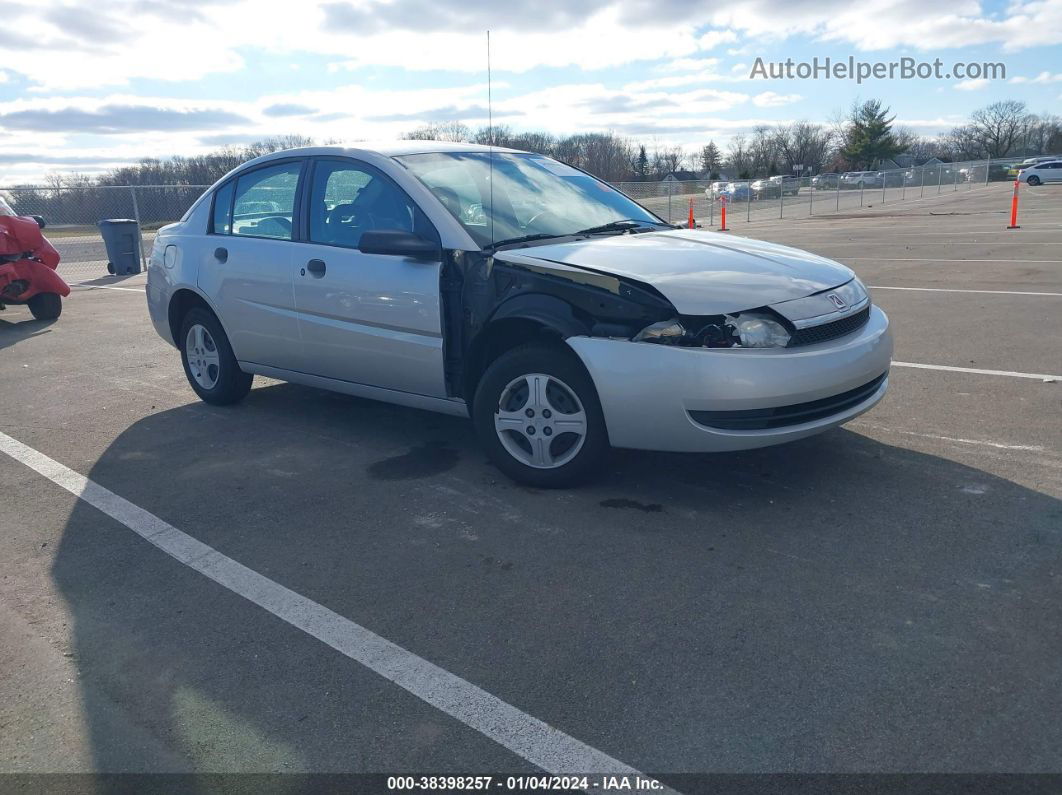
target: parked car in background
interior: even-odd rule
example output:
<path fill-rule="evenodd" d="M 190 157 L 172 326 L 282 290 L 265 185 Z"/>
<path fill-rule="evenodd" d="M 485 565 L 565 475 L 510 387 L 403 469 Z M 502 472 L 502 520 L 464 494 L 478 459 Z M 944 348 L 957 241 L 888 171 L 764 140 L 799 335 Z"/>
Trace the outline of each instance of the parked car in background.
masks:
<path fill-rule="evenodd" d="M 832 172 L 825 172 L 811 178 L 810 186 L 815 190 L 835 190 L 839 184 L 840 178 L 840 174 Z"/>
<path fill-rule="evenodd" d="M 874 171 L 854 171 L 843 174 L 841 178 L 841 188 L 857 189 L 878 187 L 882 187 L 883 183 L 882 172 Z"/>
<path fill-rule="evenodd" d="M 176 222 L 157 231 L 145 290 L 151 320 L 159 335 L 177 348 L 190 387 L 208 404 L 235 404 L 246 396 L 258 375 L 470 419 L 489 458 L 508 476 L 539 487 L 563 486 L 602 472 L 609 447 L 714 453 L 763 447 L 810 436 L 848 422 L 876 405 L 887 391 L 892 345 L 888 320 L 850 269 L 835 261 L 785 246 L 702 230 L 677 229 L 592 175 L 542 155 L 474 144 L 404 141 L 375 148 L 311 147 L 276 152 L 245 163 L 216 183 Z M 244 211 L 250 198 L 268 189 L 279 210 L 267 218 Z"/>
<path fill-rule="evenodd" d="M 889 170 L 887 171 L 881 172 L 882 178 L 882 184 L 886 187 L 900 187 L 904 185 L 904 172 L 900 170 Z"/>
<path fill-rule="evenodd" d="M 778 175 L 771 177 L 753 181 L 750 185 L 753 196 L 758 199 L 777 198 L 781 195 L 793 196 L 799 193 L 801 178 L 789 175 Z"/>
<path fill-rule="evenodd" d="M 706 190 L 706 194 L 710 197 L 718 196 L 726 188 L 729 182 L 720 180 L 722 181 L 715 181 L 711 182 L 709 188 Z"/>
<path fill-rule="evenodd" d="M 716 196 L 717 199 L 725 198 L 727 202 L 736 202 L 749 201 L 753 195 L 748 181 L 729 182 L 722 188 L 721 188 Z"/>
<path fill-rule="evenodd" d="M 991 182 L 996 181 L 1006 181 L 1016 178 L 1018 170 L 1016 164 L 1010 163 L 1002 163 L 994 162 L 989 164 L 987 172 L 987 181 Z"/>
<path fill-rule="evenodd" d="M 1023 160 L 1018 164 L 1021 169 L 1029 168 L 1043 162 L 1053 161 L 1061 157 L 1057 155 L 1041 155 L 1027 158 Z"/>
<path fill-rule="evenodd" d="M 1019 173 L 1018 180 L 1032 186 L 1037 186 L 1044 183 L 1055 182 L 1062 182 L 1062 160 L 1040 161 L 1034 165 L 1024 168 Z"/>

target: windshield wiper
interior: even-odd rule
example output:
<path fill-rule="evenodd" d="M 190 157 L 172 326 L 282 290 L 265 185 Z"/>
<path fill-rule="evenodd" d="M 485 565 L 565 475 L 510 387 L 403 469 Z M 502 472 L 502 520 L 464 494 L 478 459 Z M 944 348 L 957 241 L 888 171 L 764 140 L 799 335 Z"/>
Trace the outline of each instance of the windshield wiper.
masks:
<path fill-rule="evenodd" d="M 640 221 L 633 219 L 621 219 L 604 224 L 577 231 L 557 234 L 549 233 L 537 233 L 505 239 L 493 242 L 490 246 L 495 249 L 507 245 L 546 239 L 551 239 L 616 231 L 626 231 L 649 225 L 660 225 L 660 222 L 646 221 Z"/>
<path fill-rule="evenodd" d="M 538 240 L 555 238 L 568 236 L 564 234 L 534 233 L 526 235 L 515 237 L 493 242 L 490 247 L 495 249 L 505 245 L 527 242 Z"/>
<path fill-rule="evenodd" d="M 615 231 L 625 231 L 649 224 L 654 222 L 643 221 L 639 221 L 632 219 L 623 219 L 577 231 L 571 234 L 578 235 L 599 233 Z"/>

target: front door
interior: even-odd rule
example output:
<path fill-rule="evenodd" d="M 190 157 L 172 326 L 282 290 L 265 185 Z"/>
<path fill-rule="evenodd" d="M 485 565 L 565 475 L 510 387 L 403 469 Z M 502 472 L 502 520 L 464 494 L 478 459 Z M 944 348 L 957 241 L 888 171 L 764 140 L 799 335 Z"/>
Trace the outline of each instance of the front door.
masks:
<path fill-rule="evenodd" d="M 357 249 L 363 231 L 399 229 L 434 238 L 437 233 L 410 198 L 389 178 L 370 165 L 355 160 L 321 158 L 314 162 L 306 191 L 306 241 L 298 246 L 298 259 L 293 265 L 294 293 L 304 351 L 305 371 L 310 374 L 411 393 L 445 398 L 440 295 L 440 262 L 416 260 L 398 256 L 364 254 Z"/>

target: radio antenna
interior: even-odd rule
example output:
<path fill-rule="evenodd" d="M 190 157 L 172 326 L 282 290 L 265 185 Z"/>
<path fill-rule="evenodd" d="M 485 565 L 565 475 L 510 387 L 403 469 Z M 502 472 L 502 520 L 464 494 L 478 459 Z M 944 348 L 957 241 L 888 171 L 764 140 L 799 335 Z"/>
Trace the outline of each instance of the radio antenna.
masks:
<path fill-rule="evenodd" d="M 495 241 L 493 199 L 493 156 L 494 134 L 492 115 L 492 90 L 491 67 L 490 32 L 488 28 L 486 35 L 487 74 L 488 90 L 488 143 L 489 149 L 488 153 L 489 171 L 489 205 L 491 232 L 491 241 L 492 249 Z"/>
<path fill-rule="evenodd" d="M 489 141 L 492 146 L 494 142 L 494 135 L 492 117 L 492 88 L 491 65 L 490 34 L 490 30 L 486 30 L 487 61 L 488 99 L 488 119 Z"/>

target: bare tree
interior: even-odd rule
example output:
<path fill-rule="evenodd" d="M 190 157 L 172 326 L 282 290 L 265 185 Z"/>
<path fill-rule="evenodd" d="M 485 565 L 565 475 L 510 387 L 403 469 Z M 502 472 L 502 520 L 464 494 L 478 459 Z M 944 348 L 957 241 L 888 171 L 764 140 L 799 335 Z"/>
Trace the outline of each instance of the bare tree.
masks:
<path fill-rule="evenodd" d="M 949 159 L 957 161 L 978 159 L 987 156 L 982 136 L 979 130 L 973 124 L 966 124 L 952 129 L 944 136 L 945 146 Z"/>
<path fill-rule="evenodd" d="M 454 142 L 469 142 L 472 138 L 472 132 L 468 126 L 458 120 L 426 124 L 402 135 L 405 140 L 432 140 Z"/>
<path fill-rule="evenodd" d="M 754 174 L 763 176 L 777 174 L 779 170 L 779 154 L 775 131 L 766 124 L 755 127 L 752 139 L 749 145 L 749 152 Z"/>
<path fill-rule="evenodd" d="M 1058 147 L 1058 143 L 1062 136 L 1062 118 L 1051 113 L 1043 113 L 1035 115 L 1029 115 L 1022 136 L 1022 154 L 1041 154 L 1053 152 Z"/>
<path fill-rule="evenodd" d="M 654 178 L 659 180 L 678 170 L 684 159 L 685 155 L 682 149 L 676 146 L 655 148 L 651 156 L 651 172 Z"/>
<path fill-rule="evenodd" d="M 981 149 L 979 156 L 994 157 L 1005 157 L 1015 148 L 1030 123 L 1026 103 L 1014 100 L 1001 100 L 976 111 L 971 116 L 969 127 L 973 136 L 980 143 Z"/>
<path fill-rule="evenodd" d="M 803 170 L 821 171 L 830 156 L 834 137 L 833 131 L 827 127 L 806 121 L 801 121 L 790 125 L 778 127 L 775 133 L 775 142 L 777 150 L 786 172 L 792 172 L 796 166 L 801 166 Z"/>
<path fill-rule="evenodd" d="M 916 164 L 924 163 L 933 157 L 947 162 L 955 158 L 954 149 L 950 139 L 947 135 L 943 134 L 935 137 L 916 136 L 908 145 L 906 152 L 911 155 Z"/>
<path fill-rule="evenodd" d="M 748 146 L 744 135 L 736 135 L 730 142 L 727 152 L 726 163 L 727 167 L 733 172 L 732 176 L 742 179 L 748 179 L 751 175 L 752 161 L 748 150 Z"/>

